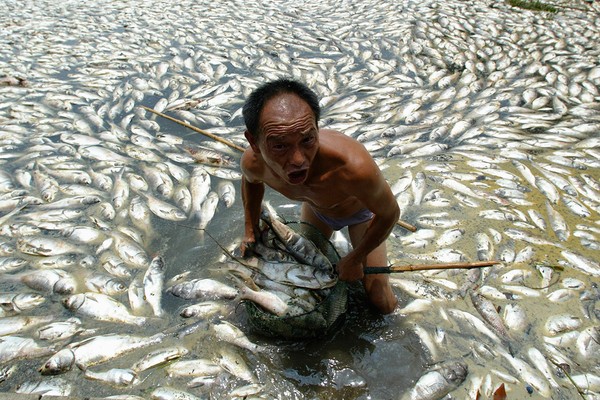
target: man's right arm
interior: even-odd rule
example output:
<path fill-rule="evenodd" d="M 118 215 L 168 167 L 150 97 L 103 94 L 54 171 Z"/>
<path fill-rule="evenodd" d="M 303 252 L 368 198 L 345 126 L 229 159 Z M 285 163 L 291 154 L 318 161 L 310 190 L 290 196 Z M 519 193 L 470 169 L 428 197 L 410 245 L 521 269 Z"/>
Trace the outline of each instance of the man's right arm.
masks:
<path fill-rule="evenodd" d="M 265 190 L 264 183 L 260 182 L 253 183 L 249 181 L 247 177 L 243 175 L 241 187 L 242 191 L 242 196 L 245 218 L 245 226 L 244 237 L 240 249 L 243 256 L 250 250 L 252 249 L 256 240 L 256 230 L 258 227 L 260 215 L 262 208 L 262 202 Z"/>

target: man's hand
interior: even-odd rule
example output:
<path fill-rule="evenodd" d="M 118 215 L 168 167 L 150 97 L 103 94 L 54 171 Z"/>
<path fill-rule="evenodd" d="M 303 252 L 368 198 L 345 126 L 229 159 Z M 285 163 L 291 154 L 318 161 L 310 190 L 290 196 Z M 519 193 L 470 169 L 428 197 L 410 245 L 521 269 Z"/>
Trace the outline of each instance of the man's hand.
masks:
<path fill-rule="evenodd" d="M 337 270 L 340 280 L 345 281 L 356 281 L 362 279 L 364 275 L 363 268 L 364 259 L 358 259 L 350 254 L 340 260 L 337 265 Z"/>

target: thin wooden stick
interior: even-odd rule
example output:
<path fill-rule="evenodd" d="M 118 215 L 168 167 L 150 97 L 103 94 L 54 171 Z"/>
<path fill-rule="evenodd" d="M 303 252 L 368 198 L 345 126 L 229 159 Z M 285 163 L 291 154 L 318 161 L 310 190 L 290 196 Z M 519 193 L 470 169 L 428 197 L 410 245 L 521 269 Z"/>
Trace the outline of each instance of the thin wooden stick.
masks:
<path fill-rule="evenodd" d="M 568 371 L 564 368 L 562 364 L 557 363 L 553 358 L 545 356 L 545 358 L 553 364 L 558 368 L 560 368 L 565 375 L 568 379 L 575 387 L 582 399 L 586 400 L 585 394 L 579 386 L 578 386 L 570 375 Z"/>
<path fill-rule="evenodd" d="M 416 232 L 417 230 L 417 228 L 415 226 L 403 221 L 399 220 L 395 223 L 398 225 L 412 232 Z"/>
<path fill-rule="evenodd" d="M 245 149 L 227 140 L 208 132 L 194 126 L 185 122 L 172 117 L 157 111 L 148 107 L 142 105 L 141 107 L 155 114 L 189 128 L 210 138 L 226 145 L 241 152 L 245 152 Z"/>
<path fill-rule="evenodd" d="M 390 273 L 415 271 L 435 269 L 446 269 L 469 268 L 478 268 L 492 266 L 500 263 L 500 261 L 478 261 L 480 262 L 460 263 L 434 264 L 414 265 L 379 267 L 366 267 L 363 272 L 367 274 Z"/>

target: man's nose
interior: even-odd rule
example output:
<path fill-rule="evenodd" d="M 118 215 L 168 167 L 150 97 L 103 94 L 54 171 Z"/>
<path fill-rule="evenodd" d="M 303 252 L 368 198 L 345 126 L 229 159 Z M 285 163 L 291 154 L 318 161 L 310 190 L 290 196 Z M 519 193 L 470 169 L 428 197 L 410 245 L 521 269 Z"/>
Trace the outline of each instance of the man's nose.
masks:
<path fill-rule="evenodd" d="M 301 166 L 305 163 L 306 158 L 301 148 L 297 147 L 295 147 L 292 152 L 292 157 L 291 155 L 290 163 L 295 166 Z"/>

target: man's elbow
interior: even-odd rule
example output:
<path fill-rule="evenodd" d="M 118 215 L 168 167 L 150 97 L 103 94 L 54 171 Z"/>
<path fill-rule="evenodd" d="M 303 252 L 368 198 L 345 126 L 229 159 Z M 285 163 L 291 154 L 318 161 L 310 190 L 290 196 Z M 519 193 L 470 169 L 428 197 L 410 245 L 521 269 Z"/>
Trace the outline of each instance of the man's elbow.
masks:
<path fill-rule="evenodd" d="M 387 225 L 389 225 L 391 230 L 395 225 L 400 217 L 400 209 L 397 203 L 394 200 L 393 204 L 391 204 L 389 208 L 385 210 L 385 212 L 378 215 L 381 217 L 382 221 L 386 221 Z"/>

